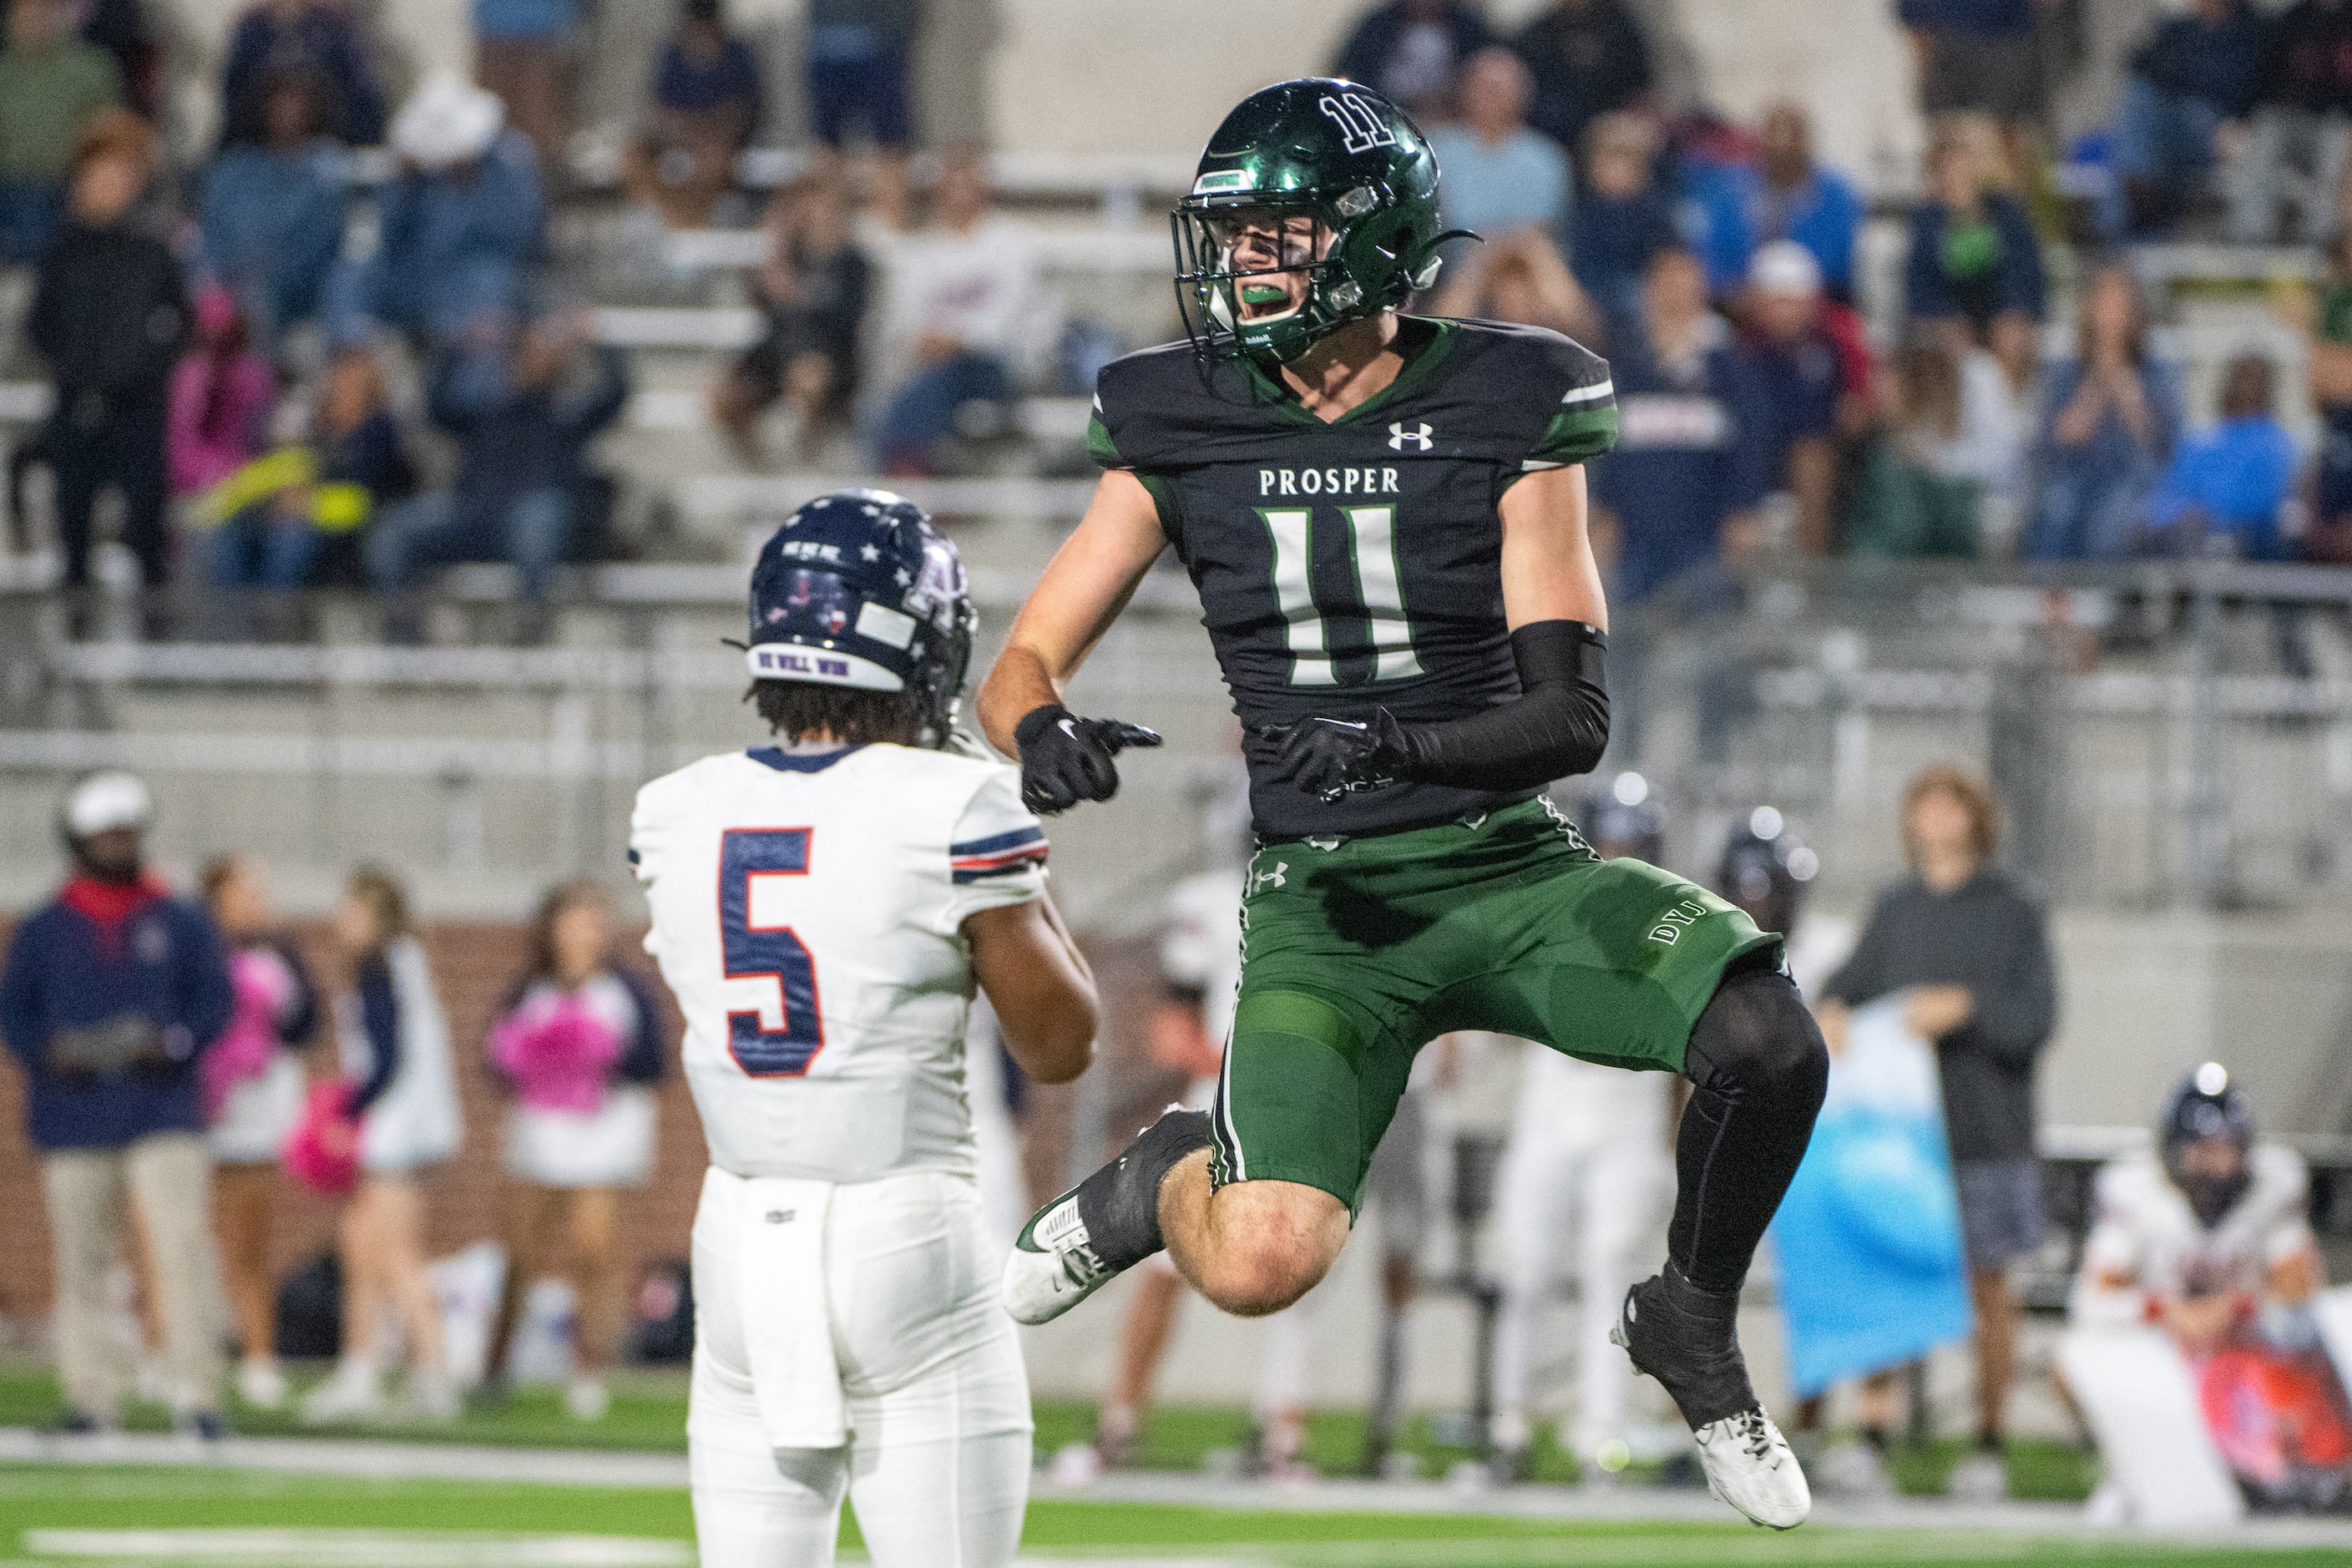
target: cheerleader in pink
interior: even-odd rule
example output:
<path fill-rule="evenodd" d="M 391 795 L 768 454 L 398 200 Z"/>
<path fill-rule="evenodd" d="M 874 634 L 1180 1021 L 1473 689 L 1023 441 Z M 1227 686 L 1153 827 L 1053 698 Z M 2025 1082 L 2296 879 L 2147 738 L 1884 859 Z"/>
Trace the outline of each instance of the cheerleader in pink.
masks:
<path fill-rule="evenodd" d="M 566 1393 L 566 1407 L 580 1420 L 598 1420 L 609 1405 L 604 1377 L 618 1349 L 622 1321 L 621 1194 L 647 1181 L 654 1158 L 656 1084 L 664 1070 L 659 1012 L 642 981 L 611 961 L 611 908 L 604 889 L 583 880 L 551 890 L 538 911 L 532 966 L 489 1037 L 490 1063 L 514 1097 L 507 1123 L 505 1161 L 510 1182 L 507 1233 L 509 1263 L 488 1371 L 493 1381 L 503 1379 L 507 1352 L 528 1287 L 543 1275 L 562 1275 L 574 1289 L 574 1373 Z"/>
<path fill-rule="evenodd" d="M 205 867 L 201 886 L 228 954 L 236 1004 L 228 1029 L 200 1059 L 200 1084 L 215 1173 L 215 1217 L 225 1285 L 242 1352 L 238 1388 L 247 1404 L 276 1409 L 286 1398 L 286 1383 L 275 1359 L 274 1282 L 269 1268 L 268 1245 L 278 1191 L 280 1151 L 303 1108 L 306 1074 L 295 1053 L 311 1043 L 319 1017 L 318 993 L 296 950 L 277 930 L 263 868 L 250 857 L 231 857 Z"/>

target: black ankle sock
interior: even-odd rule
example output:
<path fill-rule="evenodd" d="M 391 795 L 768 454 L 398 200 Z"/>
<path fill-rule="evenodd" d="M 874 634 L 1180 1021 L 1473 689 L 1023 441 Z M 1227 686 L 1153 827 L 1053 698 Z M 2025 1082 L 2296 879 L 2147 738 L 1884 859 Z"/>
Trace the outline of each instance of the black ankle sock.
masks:
<path fill-rule="evenodd" d="M 1142 1132 L 1124 1152 L 1080 1184 L 1076 1194 L 1078 1211 L 1097 1258 L 1111 1269 L 1124 1269 L 1164 1248 L 1159 1218 L 1158 1201 L 1160 1184 L 1176 1164 L 1209 1143 L 1209 1112 L 1173 1107 Z"/>
<path fill-rule="evenodd" d="M 1669 1258 L 1694 1286 L 1711 1296 L 1737 1296 L 1754 1254 L 1804 1152 L 1826 1088 L 1827 1055 L 1820 1033 L 1791 983 L 1775 968 L 1737 969 L 1724 979 L 1690 1034 L 1685 1070 L 1695 1089 L 1676 1135 L 1678 1192 L 1669 1234 Z"/>

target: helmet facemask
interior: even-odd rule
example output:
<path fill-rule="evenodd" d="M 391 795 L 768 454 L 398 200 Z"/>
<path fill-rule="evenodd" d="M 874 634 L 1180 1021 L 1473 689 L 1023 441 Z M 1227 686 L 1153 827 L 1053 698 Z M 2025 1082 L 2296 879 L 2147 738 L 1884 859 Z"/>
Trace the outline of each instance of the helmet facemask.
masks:
<path fill-rule="evenodd" d="M 1187 196 L 1171 216 L 1178 265 L 1176 287 L 1188 333 L 1197 351 L 1209 358 L 1245 354 L 1279 363 L 1294 359 L 1322 336 L 1350 321 L 1368 318 L 1401 301 L 1406 288 L 1368 289 L 1358 276 L 1360 251 L 1384 264 L 1374 275 L 1392 268 L 1398 258 L 1370 231 L 1393 226 L 1377 221 L 1386 204 L 1380 190 L 1360 184 L 1330 200 L 1308 192 L 1245 192 Z"/>
<path fill-rule="evenodd" d="M 954 736 L 977 627 L 977 612 L 967 599 L 959 599 L 950 612 L 951 624 L 945 631 L 932 629 L 926 634 L 938 645 L 936 657 L 924 662 L 908 684 L 919 726 L 916 744 L 928 749 L 946 749 Z"/>

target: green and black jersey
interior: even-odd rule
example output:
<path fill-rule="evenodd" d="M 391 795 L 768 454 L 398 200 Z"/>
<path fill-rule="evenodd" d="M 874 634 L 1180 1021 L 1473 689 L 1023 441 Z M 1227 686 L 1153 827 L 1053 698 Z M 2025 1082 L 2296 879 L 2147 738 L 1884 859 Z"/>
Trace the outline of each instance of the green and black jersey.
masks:
<path fill-rule="evenodd" d="M 1391 386 L 1331 424 L 1307 412 L 1286 387 L 1247 360 L 1203 362 L 1183 342 L 1118 359 L 1101 373 L 1088 445 L 1101 465 L 1135 471 L 1154 496 L 1162 527 L 1198 587 L 1209 632 L 1244 729 L 1256 829 L 1266 838 L 1364 833 L 1449 820 L 1528 796 L 1404 784 L 1325 803 L 1271 775 L 1276 747 L 1258 732 L 1318 712 L 1346 716 L 1385 707 L 1402 720 L 1444 721 L 1517 696 L 1502 599 L 1498 499 L 1525 472 L 1586 462 L 1614 443 L 1617 415 L 1606 362 L 1567 338 L 1539 328 L 1405 317 L 1399 343 L 1408 361 Z"/>

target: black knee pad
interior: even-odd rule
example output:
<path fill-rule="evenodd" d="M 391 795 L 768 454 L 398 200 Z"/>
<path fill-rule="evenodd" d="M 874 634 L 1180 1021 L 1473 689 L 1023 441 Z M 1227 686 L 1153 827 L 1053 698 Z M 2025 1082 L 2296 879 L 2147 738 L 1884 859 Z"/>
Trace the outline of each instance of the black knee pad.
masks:
<path fill-rule="evenodd" d="M 1691 1031 L 1684 1073 L 1698 1088 L 1748 1093 L 1802 1096 L 1817 1105 L 1826 1087 L 1828 1055 L 1820 1029 L 1792 982 L 1776 967 L 1748 967 L 1727 973 Z"/>

